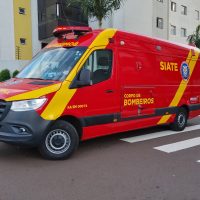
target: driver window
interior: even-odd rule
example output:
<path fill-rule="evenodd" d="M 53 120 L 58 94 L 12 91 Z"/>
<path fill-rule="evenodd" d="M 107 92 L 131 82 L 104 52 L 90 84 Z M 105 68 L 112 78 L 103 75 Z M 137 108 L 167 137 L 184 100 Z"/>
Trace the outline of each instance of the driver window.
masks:
<path fill-rule="evenodd" d="M 96 50 L 98 51 L 94 51 L 87 60 L 84 66 L 85 69 L 89 69 L 91 71 L 91 75 L 92 83 L 95 84 L 99 83 L 106 80 L 110 78 L 112 69 L 112 51 L 110 50 Z"/>

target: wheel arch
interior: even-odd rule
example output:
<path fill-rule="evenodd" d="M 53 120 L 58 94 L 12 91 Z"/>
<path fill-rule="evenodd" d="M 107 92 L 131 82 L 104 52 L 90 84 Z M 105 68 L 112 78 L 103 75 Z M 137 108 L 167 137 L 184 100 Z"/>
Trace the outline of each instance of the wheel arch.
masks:
<path fill-rule="evenodd" d="M 189 110 L 190 112 L 188 105 L 184 104 L 180 107 L 183 108 L 187 111 L 187 117 L 189 117 Z"/>
<path fill-rule="evenodd" d="M 78 134 L 80 139 L 82 138 L 83 131 L 83 127 L 81 121 L 81 120 L 76 117 L 69 115 L 65 115 L 67 116 L 63 116 L 57 119 L 58 120 L 63 120 L 67 122 L 68 122 L 74 126 L 77 131 Z"/>

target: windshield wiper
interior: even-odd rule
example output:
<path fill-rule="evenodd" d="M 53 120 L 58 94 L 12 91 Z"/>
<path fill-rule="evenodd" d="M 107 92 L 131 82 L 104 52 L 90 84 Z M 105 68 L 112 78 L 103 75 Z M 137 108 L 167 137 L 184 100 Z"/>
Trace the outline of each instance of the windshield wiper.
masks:
<path fill-rule="evenodd" d="M 55 79 L 49 79 L 35 78 L 23 78 L 26 79 L 36 80 L 40 80 L 43 81 L 41 80 L 46 81 L 61 81 L 59 79 L 53 80 Z"/>
<path fill-rule="evenodd" d="M 24 78 L 26 79 L 39 80 L 46 80 L 48 79 L 36 78 Z"/>

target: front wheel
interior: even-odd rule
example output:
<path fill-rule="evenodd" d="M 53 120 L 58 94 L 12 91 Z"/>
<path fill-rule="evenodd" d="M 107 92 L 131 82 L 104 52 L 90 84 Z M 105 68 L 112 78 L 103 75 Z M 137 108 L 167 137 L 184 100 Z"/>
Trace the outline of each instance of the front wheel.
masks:
<path fill-rule="evenodd" d="M 175 131 L 180 131 L 184 130 L 187 124 L 188 116 L 187 110 L 185 108 L 181 107 L 180 109 L 179 107 L 178 113 L 177 113 L 173 123 L 171 125 L 171 129 Z"/>
<path fill-rule="evenodd" d="M 54 160 L 65 159 L 71 156 L 78 147 L 79 143 L 79 137 L 77 132 L 74 126 L 66 121 L 60 120 L 53 125 L 49 131 L 45 136 L 42 141 L 40 147 L 39 145 L 39 150 L 42 156 L 45 158 Z"/>

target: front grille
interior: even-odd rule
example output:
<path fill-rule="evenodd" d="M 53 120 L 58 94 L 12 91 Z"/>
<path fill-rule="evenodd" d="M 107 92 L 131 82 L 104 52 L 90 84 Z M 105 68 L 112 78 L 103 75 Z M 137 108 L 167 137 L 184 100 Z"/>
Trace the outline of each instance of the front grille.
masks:
<path fill-rule="evenodd" d="M 5 102 L 7 101 L 0 100 L 0 121 L 4 119 L 8 112 L 10 108 L 10 103 Z"/>

